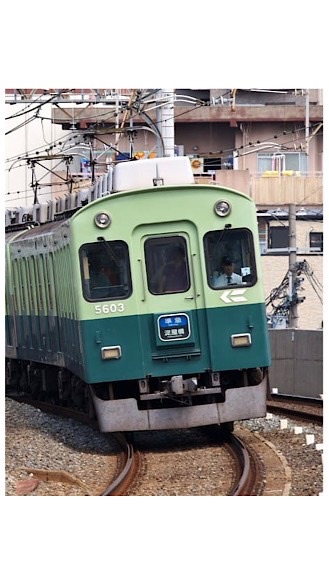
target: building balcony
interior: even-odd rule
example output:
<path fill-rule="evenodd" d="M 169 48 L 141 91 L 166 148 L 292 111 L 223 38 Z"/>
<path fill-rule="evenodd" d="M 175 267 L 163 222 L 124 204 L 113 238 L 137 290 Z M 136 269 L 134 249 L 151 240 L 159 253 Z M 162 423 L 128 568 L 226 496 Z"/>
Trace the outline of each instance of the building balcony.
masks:
<path fill-rule="evenodd" d="M 214 182 L 243 192 L 251 196 L 257 206 L 279 206 L 291 204 L 301 205 L 305 207 L 323 204 L 323 172 L 308 174 L 304 176 L 279 174 L 275 175 L 264 175 L 253 174 L 248 170 L 220 170 L 216 172 L 215 177 L 203 175 L 196 178 L 196 182 L 201 183 Z"/>

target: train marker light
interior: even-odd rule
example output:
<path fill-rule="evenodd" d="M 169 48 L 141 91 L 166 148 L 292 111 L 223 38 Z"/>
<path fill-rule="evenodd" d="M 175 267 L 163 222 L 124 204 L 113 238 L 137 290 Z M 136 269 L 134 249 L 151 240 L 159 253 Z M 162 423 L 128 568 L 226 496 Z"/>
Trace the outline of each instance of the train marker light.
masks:
<path fill-rule="evenodd" d="M 232 347 L 243 347 L 250 346 L 251 344 L 251 336 L 248 332 L 244 334 L 239 334 L 231 335 L 231 343 Z"/>
<path fill-rule="evenodd" d="M 229 202 L 222 200 L 220 200 L 215 203 L 214 210 L 217 215 L 221 217 L 224 217 L 228 215 L 231 211 L 231 206 Z"/>
<path fill-rule="evenodd" d="M 107 228 L 111 223 L 111 218 L 107 213 L 103 212 L 97 214 L 94 219 L 96 226 L 103 229 L 103 228 Z"/>
<path fill-rule="evenodd" d="M 101 349 L 101 353 L 102 359 L 106 360 L 109 359 L 117 359 L 121 358 L 121 347 L 119 346 L 109 346 L 107 347 L 102 347 Z"/>

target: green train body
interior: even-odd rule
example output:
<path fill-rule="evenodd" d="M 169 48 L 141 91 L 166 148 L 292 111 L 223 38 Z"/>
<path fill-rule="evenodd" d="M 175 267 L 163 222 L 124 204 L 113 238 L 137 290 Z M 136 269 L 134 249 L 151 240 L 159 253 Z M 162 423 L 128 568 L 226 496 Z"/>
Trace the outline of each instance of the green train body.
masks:
<path fill-rule="evenodd" d="M 78 407 L 87 407 L 95 413 L 102 431 L 106 432 L 184 428 L 213 424 L 228 424 L 237 420 L 264 416 L 266 412 L 267 369 L 271 361 L 262 276 L 255 205 L 247 195 L 213 184 L 194 184 L 188 159 L 178 157 L 119 163 L 115 168 L 110 192 L 86 204 L 67 217 L 59 216 L 57 220 L 8 232 L 6 236 L 6 349 L 8 386 L 31 391 L 35 395 Z M 216 281 L 223 256 L 230 256 L 239 275 L 239 283 L 217 287 Z M 181 264 L 175 264 L 174 254 L 181 256 Z"/>

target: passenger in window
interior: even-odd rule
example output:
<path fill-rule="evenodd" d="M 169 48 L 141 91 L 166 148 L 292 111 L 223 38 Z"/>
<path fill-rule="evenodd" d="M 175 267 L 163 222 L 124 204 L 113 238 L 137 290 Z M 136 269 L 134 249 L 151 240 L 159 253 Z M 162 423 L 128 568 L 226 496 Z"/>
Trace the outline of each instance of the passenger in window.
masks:
<path fill-rule="evenodd" d="M 90 264 L 90 290 L 92 298 L 101 298 L 109 296 L 109 287 L 111 286 L 111 282 L 108 271 L 106 266 L 102 265 L 101 261 L 97 258 L 93 258 Z"/>
<path fill-rule="evenodd" d="M 213 287 L 218 288 L 233 285 L 237 285 L 242 283 L 242 276 L 234 272 L 234 264 L 232 260 L 228 257 L 224 257 L 221 264 L 221 271 L 220 275 L 214 278 L 213 283 Z"/>
<path fill-rule="evenodd" d="M 169 261 L 161 270 L 158 281 L 158 292 L 162 293 L 184 291 L 188 290 L 189 284 L 184 248 L 180 247 L 175 247 L 172 251 L 170 255 Z"/>

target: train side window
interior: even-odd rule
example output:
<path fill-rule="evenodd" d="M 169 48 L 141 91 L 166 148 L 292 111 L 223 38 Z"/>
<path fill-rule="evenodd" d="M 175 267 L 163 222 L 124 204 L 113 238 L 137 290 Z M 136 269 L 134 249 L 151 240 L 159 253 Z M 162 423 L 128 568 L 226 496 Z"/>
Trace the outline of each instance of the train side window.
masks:
<path fill-rule="evenodd" d="M 215 289 L 230 286 L 251 286 L 255 284 L 257 279 L 254 244 L 252 232 L 247 229 L 243 228 L 241 229 L 228 229 L 208 232 L 204 237 L 204 249 L 206 265 L 208 286 Z M 224 267 L 225 264 L 230 264 L 233 268 L 235 276 L 227 278 Z"/>
<path fill-rule="evenodd" d="M 79 250 L 82 279 L 83 294 L 85 299 L 90 301 L 101 300 L 107 300 L 127 298 L 131 295 L 132 291 L 130 264 L 128 247 L 126 243 L 122 241 L 106 241 L 104 240 L 100 242 L 85 244 Z"/>
<path fill-rule="evenodd" d="M 171 237 L 151 238 L 146 241 L 144 246 L 148 289 L 153 294 L 165 294 L 182 292 L 186 292 L 190 286 L 190 278 L 187 257 L 187 250 L 185 238 L 178 236 Z"/>

